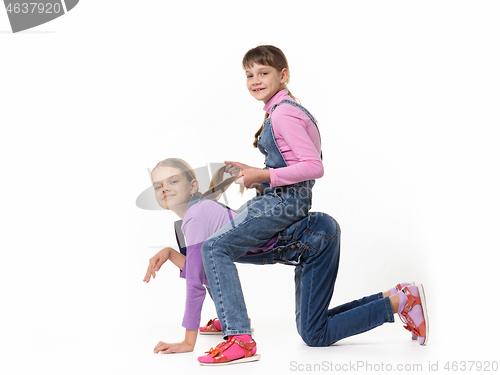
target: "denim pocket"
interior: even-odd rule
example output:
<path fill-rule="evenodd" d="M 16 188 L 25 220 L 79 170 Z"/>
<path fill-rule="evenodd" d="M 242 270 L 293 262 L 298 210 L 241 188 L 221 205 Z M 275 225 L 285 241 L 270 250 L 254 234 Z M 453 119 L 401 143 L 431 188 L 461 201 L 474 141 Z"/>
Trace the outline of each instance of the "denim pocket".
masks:
<path fill-rule="evenodd" d="M 296 265 L 300 264 L 302 255 L 307 246 L 306 246 L 299 242 L 297 242 L 288 246 L 282 250 L 282 256 L 279 262 L 287 265 Z"/>

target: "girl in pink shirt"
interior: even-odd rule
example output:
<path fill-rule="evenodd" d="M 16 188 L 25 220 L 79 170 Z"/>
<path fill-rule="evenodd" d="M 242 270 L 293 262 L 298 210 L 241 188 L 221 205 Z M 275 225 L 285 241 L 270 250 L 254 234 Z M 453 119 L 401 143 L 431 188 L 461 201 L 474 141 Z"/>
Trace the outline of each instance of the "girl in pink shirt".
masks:
<path fill-rule="evenodd" d="M 202 247 L 203 263 L 215 305 L 225 341 L 198 359 L 201 365 L 213 365 L 258 360 L 256 344 L 252 338 L 245 303 L 234 261 L 246 253 L 264 244 L 267 240 L 308 215 L 312 202 L 312 188 L 316 178 L 323 177 L 323 169 L 320 136 L 315 119 L 307 110 L 295 101 L 286 86 L 289 79 L 289 71 L 287 59 L 281 50 L 273 46 L 259 46 L 247 52 L 242 61 L 247 79 L 247 89 L 254 98 L 263 102 L 266 113 L 264 123 L 256 134 L 254 144 L 265 155 L 265 169 L 256 168 L 237 162 L 226 162 L 226 171 L 239 178 L 236 182 L 248 188 L 258 187 L 258 195 L 238 210 L 240 214 L 205 241 Z"/>

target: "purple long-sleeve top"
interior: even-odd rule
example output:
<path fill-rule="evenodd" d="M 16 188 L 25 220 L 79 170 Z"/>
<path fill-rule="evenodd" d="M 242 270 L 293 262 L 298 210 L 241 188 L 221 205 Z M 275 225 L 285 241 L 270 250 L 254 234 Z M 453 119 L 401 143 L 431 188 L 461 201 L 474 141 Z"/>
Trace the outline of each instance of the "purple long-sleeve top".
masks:
<path fill-rule="evenodd" d="M 186 256 L 185 263 L 179 276 L 186 279 L 186 299 L 185 310 L 182 325 L 185 328 L 191 330 L 198 330 L 200 324 L 202 307 L 206 293 L 204 285 L 209 286 L 202 263 L 201 248 L 204 241 L 235 217 L 237 213 L 213 201 L 204 199 L 192 205 L 186 212 L 181 229 L 185 237 L 186 243 Z M 277 238 L 273 238 L 261 247 L 250 252 L 258 252 L 267 251 L 273 248 Z"/>

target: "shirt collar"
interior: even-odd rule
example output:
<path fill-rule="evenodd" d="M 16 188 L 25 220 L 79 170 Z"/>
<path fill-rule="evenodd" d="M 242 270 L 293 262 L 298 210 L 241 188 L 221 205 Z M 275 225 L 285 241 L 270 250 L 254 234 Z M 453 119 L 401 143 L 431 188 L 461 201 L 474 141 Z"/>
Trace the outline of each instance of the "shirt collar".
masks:
<path fill-rule="evenodd" d="M 188 204 L 188 209 L 193 205 L 204 199 L 205 199 L 201 194 L 200 195 L 196 195 L 192 196 Z"/>
<path fill-rule="evenodd" d="M 264 107 L 263 109 L 269 114 L 271 110 L 274 105 L 277 104 L 286 99 L 291 99 L 288 95 L 288 91 L 287 89 L 283 89 L 274 95 Z"/>

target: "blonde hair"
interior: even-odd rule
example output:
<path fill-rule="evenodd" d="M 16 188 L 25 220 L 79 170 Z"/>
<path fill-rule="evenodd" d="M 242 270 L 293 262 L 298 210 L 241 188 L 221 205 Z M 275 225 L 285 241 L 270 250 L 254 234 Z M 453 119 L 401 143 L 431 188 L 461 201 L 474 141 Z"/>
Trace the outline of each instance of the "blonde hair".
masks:
<path fill-rule="evenodd" d="M 214 173 L 210 182 L 209 189 L 203 193 L 198 192 L 194 195 L 199 195 L 211 200 L 218 200 L 222 195 L 237 178 L 238 177 L 231 177 L 224 180 L 223 178 L 225 171 L 225 166 L 223 166 Z M 197 179 L 194 170 L 187 162 L 182 159 L 176 158 L 168 158 L 161 161 L 155 166 L 151 172 L 151 175 L 155 169 L 159 167 L 172 167 L 180 170 L 187 179 L 190 182 Z"/>
<path fill-rule="evenodd" d="M 243 69 L 251 68 L 255 64 L 263 65 L 273 67 L 279 72 L 286 68 L 289 71 L 288 61 L 284 53 L 277 47 L 270 45 L 260 45 L 248 51 L 244 56 L 242 62 Z M 253 147 L 257 147 L 258 138 L 263 129 L 265 120 L 270 116 L 266 111 L 264 121 L 259 129 L 255 134 L 255 138 L 253 143 Z M 285 85 L 288 91 L 288 95 L 296 102 L 301 103 L 298 99 L 293 96 L 286 86 L 289 82 L 291 76 L 289 75 Z"/>

